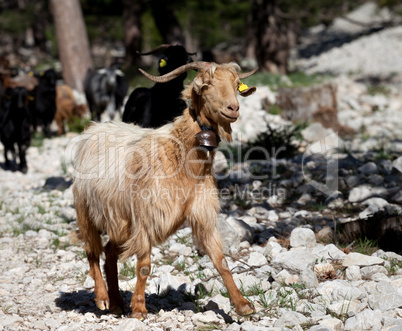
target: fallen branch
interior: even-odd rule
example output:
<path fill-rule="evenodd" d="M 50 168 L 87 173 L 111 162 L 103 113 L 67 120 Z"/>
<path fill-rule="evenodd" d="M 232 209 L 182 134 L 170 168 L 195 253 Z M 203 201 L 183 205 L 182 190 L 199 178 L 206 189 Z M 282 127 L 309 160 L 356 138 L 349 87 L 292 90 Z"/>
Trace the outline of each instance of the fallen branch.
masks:
<path fill-rule="evenodd" d="M 261 267 L 259 266 L 251 266 L 249 265 L 245 262 L 232 256 L 224 254 L 226 256 L 234 260 L 244 264 L 249 268 L 237 271 L 233 271 L 234 268 L 231 270 L 232 274 L 239 274 L 244 273 L 255 270 L 255 269 Z M 220 274 L 215 274 L 211 276 L 201 280 L 204 282 L 206 282 L 212 279 L 220 276 Z M 236 265 L 235 269 L 237 267 Z"/>

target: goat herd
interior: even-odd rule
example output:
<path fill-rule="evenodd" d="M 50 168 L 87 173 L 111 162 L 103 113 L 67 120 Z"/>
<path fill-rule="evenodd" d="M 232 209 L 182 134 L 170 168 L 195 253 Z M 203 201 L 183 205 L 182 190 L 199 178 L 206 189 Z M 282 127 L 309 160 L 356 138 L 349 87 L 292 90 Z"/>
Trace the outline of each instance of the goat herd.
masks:
<path fill-rule="evenodd" d="M 41 127 L 43 134 L 47 137 L 51 136 L 50 125 L 54 119 L 58 128 L 57 134 L 61 135 L 65 133 L 65 122 L 84 116 L 88 107 L 93 121 L 100 122 L 102 113 L 106 111 L 111 119 L 122 109 L 128 89 L 128 83 L 119 63 L 113 63 L 108 67 L 96 70 L 89 69 L 84 80 L 85 95 L 87 104 L 78 103 L 72 89 L 67 85 L 57 85 L 57 73 L 52 69 L 41 72 L 16 74 L 5 58 L 0 58 L 0 139 L 4 147 L 5 169 L 19 170 L 25 174 L 28 170 L 25 153 L 31 142 L 32 133 Z M 185 103 L 180 97 L 186 73 L 166 84 L 156 84 L 151 88 L 138 88 L 133 91 L 126 102 L 122 120 L 128 123 L 135 123 L 142 126 L 155 128 L 170 121 L 175 117 L 181 114 L 185 107 Z M 147 55 L 163 52 L 158 65 L 159 73 L 164 74 L 192 61 L 190 54 L 181 46 L 162 45 L 151 51 L 139 54 Z M 12 154 L 13 162 L 10 162 L 8 153 Z M 19 161 L 17 166 L 17 154 Z"/>
<path fill-rule="evenodd" d="M 165 52 L 159 63 L 160 76 L 152 76 L 140 69 L 142 73 L 156 84 L 150 89 L 139 88 L 131 94 L 125 106 L 123 120 L 158 129 L 148 129 L 117 121 L 91 124 L 84 132 L 85 137 L 75 142 L 75 155 L 73 159 L 73 191 L 78 227 L 77 237 L 83 241 L 90 268 L 89 273 L 95 280 L 95 303 L 100 310 L 108 309 L 116 313 L 124 313 L 124 301 L 119 292 L 117 260 L 120 256 L 124 260 L 136 254 L 138 260 L 136 269 L 137 281 L 131 301 L 131 316 L 142 319 L 147 315 L 145 300 L 145 285 L 151 270 L 151 249 L 154 244 L 162 243 L 188 221 L 200 245 L 205 249 L 222 278 L 237 313 L 241 315 L 253 314 L 253 307 L 236 286 L 222 250 L 221 239 L 216 227 L 220 205 L 212 165 L 216 147 L 221 140 L 228 142 L 232 141 L 231 124 L 239 118 L 239 102 L 236 95 L 246 97 L 255 92 L 256 88 L 245 85 L 240 81 L 255 73 L 257 69 L 240 74 L 240 67 L 236 63 L 220 64 L 205 62 L 192 62 L 189 54 L 180 46 L 165 47 Z M 85 91 L 93 119 L 99 120 L 102 112 L 107 111 L 111 117 L 121 104 L 127 90 L 127 86 L 120 71 L 112 66 L 106 69 L 88 73 L 85 83 Z M 21 129 L 29 130 L 29 109 L 24 105 L 29 104 L 30 91 L 24 87 L 6 87 L 2 103 L 1 138 L 7 149 L 13 150 L 12 143 L 17 143 L 24 153 L 29 135 L 22 140 Z M 198 74 L 190 85 L 183 90 L 183 81 L 188 70 L 197 70 Z M 47 85 L 47 94 L 41 86 L 42 95 L 54 98 L 55 91 L 54 72 L 53 81 Z M 103 278 L 99 261 L 103 251 L 106 256 L 105 266 L 106 284 Z M 103 247 L 101 237 L 103 233 L 108 234 L 109 242 Z M 34 113 L 36 117 L 42 109 L 37 100 Z M 43 111 L 55 113 L 55 107 L 43 107 Z M 24 115 L 27 119 L 21 128 L 17 127 Z M 20 168 L 26 172 L 26 162 Z M 145 197 L 142 191 L 153 193 Z M 42 121 L 45 126 L 49 124 L 47 119 Z M 41 82 L 34 89 L 40 89 Z"/>

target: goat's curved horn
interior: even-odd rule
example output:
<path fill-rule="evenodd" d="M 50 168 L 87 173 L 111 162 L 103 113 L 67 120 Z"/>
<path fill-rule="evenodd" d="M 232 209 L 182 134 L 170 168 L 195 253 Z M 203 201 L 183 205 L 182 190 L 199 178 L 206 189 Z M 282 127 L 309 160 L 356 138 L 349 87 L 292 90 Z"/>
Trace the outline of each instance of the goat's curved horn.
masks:
<path fill-rule="evenodd" d="M 191 53 L 186 51 L 187 55 L 192 56 L 197 54 L 197 52 L 195 52 Z"/>
<path fill-rule="evenodd" d="M 260 67 L 256 67 L 256 68 L 249 72 L 245 73 L 239 73 L 238 76 L 240 79 L 244 79 L 254 74 L 259 68 Z"/>
<path fill-rule="evenodd" d="M 137 51 L 137 54 L 142 55 L 151 55 L 161 50 L 167 49 L 165 48 L 172 46 L 169 44 L 163 44 L 147 52 L 141 52 Z"/>
<path fill-rule="evenodd" d="M 167 82 L 179 76 L 185 72 L 194 69 L 194 70 L 198 70 L 206 68 L 206 67 L 211 63 L 202 61 L 199 61 L 195 62 L 189 63 L 179 67 L 172 71 L 164 75 L 160 76 L 154 76 L 149 74 L 140 68 L 139 71 L 143 74 L 149 79 L 153 81 L 158 83 L 162 83 Z"/>

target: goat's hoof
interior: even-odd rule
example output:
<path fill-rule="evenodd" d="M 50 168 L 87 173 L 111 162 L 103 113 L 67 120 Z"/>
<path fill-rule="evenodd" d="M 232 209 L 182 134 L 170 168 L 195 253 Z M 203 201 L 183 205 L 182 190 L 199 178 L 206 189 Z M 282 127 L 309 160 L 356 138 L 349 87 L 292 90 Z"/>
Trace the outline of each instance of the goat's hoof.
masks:
<path fill-rule="evenodd" d="M 122 307 L 118 306 L 113 306 L 115 307 L 110 307 L 110 311 L 111 313 L 116 315 L 120 315 L 124 314 L 124 309 Z"/>
<path fill-rule="evenodd" d="M 133 312 L 130 317 L 132 318 L 136 318 L 140 320 L 141 321 L 147 318 L 147 312 Z"/>
<path fill-rule="evenodd" d="M 124 314 L 124 306 L 116 305 L 112 305 L 110 308 L 110 310 L 113 314 L 120 315 Z"/>
<path fill-rule="evenodd" d="M 96 306 L 99 308 L 97 309 L 104 310 L 109 309 L 109 300 L 95 300 Z"/>
<path fill-rule="evenodd" d="M 251 304 L 249 303 L 245 303 L 247 304 L 243 304 L 237 307 L 236 308 L 236 312 L 238 315 L 245 316 L 253 314 L 255 311 Z"/>

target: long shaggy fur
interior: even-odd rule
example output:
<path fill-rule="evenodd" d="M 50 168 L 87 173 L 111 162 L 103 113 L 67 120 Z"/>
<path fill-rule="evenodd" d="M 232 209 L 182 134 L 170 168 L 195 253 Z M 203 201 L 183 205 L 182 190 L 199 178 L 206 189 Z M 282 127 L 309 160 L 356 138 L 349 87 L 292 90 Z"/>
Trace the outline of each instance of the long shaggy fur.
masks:
<path fill-rule="evenodd" d="M 158 129 L 147 129 L 120 122 L 94 123 L 80 137 L 73 165 L 75 174 L 73 189 L 80 238 L 84 241 L 92 275 L 95 279 L 96 304 L 102 309 L 110 305 L 114 308 L 123 302 L 118 293 L 116 260 L 118 255 L 124 260 L 136 253 L 139 262 L 137 266 L 138 278 L 132 301 L 133 315 L 139 317 L 146 315 L 144 291 L 147 273 L 150 269 L 150 253 L 152 245 L 163 242 L 188 220 L 199 242 L 206 248 L 215 266 L 222 276 L 232 301 L 236 306 L 236 311 L 244 315 L 252 312 L 252 307 L 236 287 L 221 251 L 221 242 L 216 227 L 219 204 L 217 188 L 212 172 L 214 153 L 200 147 L 194 136 L 200 132 L 200 126 L 210 126 L 221 140 L 231 141 L 230 123 L 237 117 L 231 117 L 232 106 L 238 111 L 237 89 L 240 82 L 237 73 L 239 67 L 234 64 L 220 65 L 212 64 L 200 72 L 192 84 L 182 93 L 189 106 L 180 117 Z M 106 274 L 109 288 L 107 293 L 99 268 L 99 257 L 103 250 L 99 233 L 107 233 L 110 241 L 106 247 Z"/>

